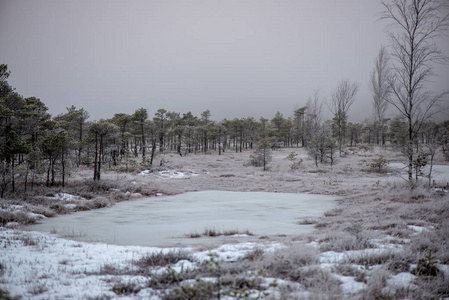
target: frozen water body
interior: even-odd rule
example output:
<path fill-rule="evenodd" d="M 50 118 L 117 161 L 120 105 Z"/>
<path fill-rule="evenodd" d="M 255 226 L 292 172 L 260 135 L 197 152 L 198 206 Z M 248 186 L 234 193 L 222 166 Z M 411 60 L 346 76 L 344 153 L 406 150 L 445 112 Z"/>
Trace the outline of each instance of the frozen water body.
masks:
<path fill-rule="evenodd" d="M 189 234 L 197 233 L 201 234 L 205 228 L 214 228 L 218 231 L 233 230 L 243 231 L 248 230 L 257 236 L 266 235 L 270 236 L 283 234 L 287 235 L 308 232 L 313 230 L 313 225 L 299 225 L 298 221 L 305 218 L 314 218 L 322 215 L 324 211 L 335 208 L 337 197 L 321 195 L 279 193 L 245 192 L 204 191 L 202 192 L 193 192 L 172 196 L 162 196 L 128 201 L 119 203 L 112 207 L 59 216 L 45 220 L 40 224 L 30 226 L 32 230 L 51 232 L 56 232 L 62 236 L 82 241 L 97 241 L 113 244 L 167 247 L 178 246 L 190 246 L 232 239 L 243 241 L 251 238 L 242 236 L 207 238 L 188 238 Z"/>

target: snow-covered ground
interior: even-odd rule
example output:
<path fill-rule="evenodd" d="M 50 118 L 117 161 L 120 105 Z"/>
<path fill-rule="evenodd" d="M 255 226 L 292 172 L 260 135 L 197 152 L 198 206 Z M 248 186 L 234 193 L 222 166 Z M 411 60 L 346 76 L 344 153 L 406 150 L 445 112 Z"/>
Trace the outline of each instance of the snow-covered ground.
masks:
<path fill-rule="evenodd" d="M 131 270 L 136 267 L 132 264 L 147 254 L 173 250 L 168 248 L 110 245 L 112 244 L 80 242 L 59 238 L 52 234 L 47 234 L 34 231 L 29 232 L 6 229 L 0 229 L 0 260 L 4 274 L 0 281 L 0 287 L 6 288 L 13 295 L 20 295 L 27 299 L 109 299 L 114 298 L 153 299 L 159 299 L 158 295 L 153 289 L 148 287 L 148 278 L 140 275 L 114 275 L 108 274 L 107 269 L 126 269 Z M 187 248 L 188 251 L 193 251 L 196 264 L 189 261 L 181 261 L 170 267 L 177 272 L 187 268 L 195 268 L 197 264 L 208 260 L 211 256 L 215 257 L 220 261 L 235 261 L 257 248 L 263 247 L 265 253 L 285 247 L 282 243 L 274 242 L 245 242 L 247 243 L 228 244 L 205 250 L 200 250 L 193 248 Z M 343 263 L 349 258 L 365 254 L 377 254 L 393 250 L 395 246 L 391 245 L 391 249 L 379 248 L 339 253 L 332 251 L 324 252 L 320 255 L 321 269 L 326 270 L 331 270 Z M 355 280 L 354 276 L 333 275 L 341 284 L 341 288 L 344 294 L 351 295 L 356 294 L 367 287 L 366 283 Z M 389 289 L 410 287 L 411 283 L 416 276 L 404 271 L 389 278 L 384 288 Z M 138 287 L 139 291 L 133 294 L 119 297 L 114 291 L 114 287 L 119 284 L 131 284 Z M 298 285 L 296 295 L 308 296 L 304 289 Z M 161 267 L 155 267 L 153 272 L 164 272 L 167 268 Z M 363 267 L 353 265 L 358 271 L 363 272 Z M 278 280 L 280 285 L 283 280 Z"/>
<path fill-rule="evenodd" d="M 449 165 L 434 165 L 432 168 L 432 172 L 431 176 L 434 183 L 439 186 L 445 186 L 449 184 Z M 389 163 L 388 167 L 402 174 L 403 178 L 407 178 L 408 165 L 405 163 Z M 425 166 L 421 171 L 419 175 L 423 179 L 428 180 L 430 170 L 430 166 Z M 413 170 L 413 176 L 415 176 L 415 170 Z"/>
<path fill-rule="evenodd" d="M 291 232 L 285 237 L 269 238 L 256 231 L 257 240 L 238 235 L 230 239 L 198 238 L 196 246 L 179 245 L 193 254 L 194 261 L 182 260 L 168 267 L 155 266 L 150 270 L 151 276 L 137 274 L 135 262 L 151 253 L 168 252 L 174 248 L 121 245 L 107 243 L 78 241 L 72 240 L 86 235 L 84 231 L 71 227 L 64 233 L 57 228 L 51 233 L 31 231 L 29 226 L 10 229 L 0 226 L 0 289 L 27 299 L 160 299 L 162 295 L 147 283 L 160 272 L 181 272 L 189 268 L 198 268 L 201 263 L 215 257 L 222 262 L 237 262 L 244 257 L 256 255 L 261 248 L 265 254 L 273 253 L 273 263 L 288 255 L 278 251 L 284 249 L 292 255 L 317 255 L 318 259 L 305 266 L 307 272 L 324 272 L 313 280 L 319 287 L 314 289 L 312 283 L 268 277 L 263 277 L 268 299 L 310 299 L 331 294 L 338 298 L 358 298 L 373 291 L 387 295 L 397 295 L 402 291 L 415 291 L 419 277 L 409 271 L 417 265 L 412 265 L 401 271 L 394 272 L 376 261 L 385 256 L 400 264 L 395 255 L 401 256 L 418 236 L 425 235 L 424 244 L 445 223 L 431 209 L 444 214 L 447 192 L 429 208 L 425 201 L 412 203 L 409 211 L 398 187 L 403 181 L 399 166 L 391 165 L 392 173 L 379 173 L 366 172 L 366 164 L 379 155 L 386 155 L 383 150 L 363 151 L 344 158 L 337 158 L 335 166 L 320 165 L 317 169 L 301 149 L 284 149 L 277 152 L 267 173 L 256 167 L 242 167 L 251 153 L 226 153 L 222 156 L 214 155 L 198 155 L 185 157 L 169 154 L 164 156 L 166 171 L 119 175 L 114 172 L 104 172 L 103 179 L 130 183 L 134 186 L 155 184 L 159 191 L 150 199 L 155 207 L 167 203 L 166 195 L 198 191 L 270 192 L 297 193 L 336 195 L 344 199 L 338 206 L 327 210 L 325 219 L 314 215 L 301 221 L 314 223 L 317 229 L 312 233 L 296 235 Z M 25 212 L 44 223 L 66 217 L 85 222 L 84 215 L 99 216 L 103 211 L 95 210 L 47 219 L 43 214 L 32 214 L 29 205 L 24 203 L 0 207 L 0 209 L 14 213 Z M 118 204 L 104 211 L 116 209 L 117 213 L 112 216 L 115 223 L 120 223 L 120 209 L 123 215 L 133 213 L 132 206 L 140 212 L 139 205 L 145 206 L 139 193 L 128 191 L 122 196 L 132 200 Z M 68 209 L 75 209 L 89 200 L 60 191 L 52 196 Z M 254 208 L 263 219 L 273 220 L 267 213 L 274 213 L 287 224 L 292 220 L 270 207 L 252 202 L 246 205 L 245 209 Z M 166 208 L 166 215 L 174 222 L 181 218 L 182 210 L 170 215 L 180 204 L 173 200 Z M 293 150 L 304 160 L 297 171 L 290 168 L 292 162 L 286 158 Z M 207 203 L 202 202 L 200 211 L 184 211 L 187 215 L 194 216 L 217 213 L 207 209 Z M 217 230 L 234 229 L 251 231 L 250 223 L 230 227 L 226 224 L 215 225 Z M 441 159 L 435 169 L 436 176 L 449 176 L 449 169 Z M 178 233 L 187 234 L 201 231 L 212 223 L 193 228 L 186 226 Z M 118 293 L 116 288 L 122 284 L 137 287 L 133 293 Z M 449 266 L 438 262 L 437 266 L 445 278 L 449 278 Z M 425 213 L 422 220 L 408 214 L 417 209 Z M 264 297 L 259 291 L 248 289 L 251 298 Z M 424 190 L 415 199 L 422 199 L 432 191 Z M 297 215 L 290 204 L 284 204 L 292 215 Z M 377 206 L 390 193 L 392 198 Z M 279 225 L 271 223 L 273 229 L 277 234 Z M 367 247 L 351 248 L 365 242 Z M 390 155 L 396 162 L 399 156 Z M 62 233 L 66 238 L 59 236 L 53 232 Z M 325 284 L 336 285 L 335 290 Z M 234 212 L 239 220 L 244 217 Z M 248 277 L 254 278 L 254 273 L 248 273 Z M 235 298 L 228 295 L 222 299 Z M 138 232 L 144 238 L 146 233 Z M 8 227 L 18 227 L 17 223 Z M 212 281 L 217 279 L 203 278 Z"/>

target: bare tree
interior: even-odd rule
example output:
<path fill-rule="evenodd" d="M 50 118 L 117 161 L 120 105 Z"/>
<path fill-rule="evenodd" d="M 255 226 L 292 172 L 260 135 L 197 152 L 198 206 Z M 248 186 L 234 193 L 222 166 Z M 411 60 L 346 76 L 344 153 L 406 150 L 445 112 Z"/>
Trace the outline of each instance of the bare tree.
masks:
<path fill-rule="evenodd" d="M 347 113 L 350 107 L 355 101 L 355 95 L 357 94 L 359 87 L 358 82 L 350 83 L 349 80 L 343 80 L 338 83 L 337 87 L 333 93 L 332 93 L 330 102 L 327 103 L 328 108 L 334 115 L 334 123 L 339 146 L 339 152 L 341 157 L 342 149 L 342 145 L 345 141 L 345 135 L 347 119 Z"/>
<path fill-rule="evenodd" d="M 304 126 L 306 130 L 305 134 L 306 138 L 306 146 L 314 135 L 318 131 L 322 121 L 322 109 L 323 103 L 319 96 L 319 92 L 315 90 L 313 98 L 309 98 L 306 104 L 307 109 L 305 113 L 306 117 Z"/>
<path fill-rule="evenodd" d="M 436 39 L 441 37 L 449 27 L 449 15 L 447 11 L 448 4 L 447 0 L 392 0 L 382 2 L 384 10 L 381 14 L 381 18 L 392 22 L 391 31 L 388 32 L 392 42 L 392 55 L 395 61 L 390 82 L 393 97 L 387 101 L 396 108 L 405 117 L 408 127 L 406 154 L 408 158 L 408 179 L 411 187 L 413 187 L 413 165 L 414 153 L 413 144 L 421 127 L 426 120 L 437 112 L 436 108 L 449 93 L 449 90 L 438 94 L 434 94 L 425 89 L 425 85 L 433 74 L 432 65 L 438 62 L 443 62 L 445 59 L 436 44 Z"/>
<path fill-rule="evenodd" d="M 379 134 L 380 132 L 382 143 L 384 140 L 384 136 L 385 114 L 388 107 L 388 102 L 390 95 L 391 91 L 389 81 L 389 56 L 385 47 L 382 46 L 375 61 L 375 65 L 372 72 L 370 80 L 370 87 L 372 91 L 373 95 L 373 101 L 374 123 L 376 131 L 377 143 L 379 143 Z"/>

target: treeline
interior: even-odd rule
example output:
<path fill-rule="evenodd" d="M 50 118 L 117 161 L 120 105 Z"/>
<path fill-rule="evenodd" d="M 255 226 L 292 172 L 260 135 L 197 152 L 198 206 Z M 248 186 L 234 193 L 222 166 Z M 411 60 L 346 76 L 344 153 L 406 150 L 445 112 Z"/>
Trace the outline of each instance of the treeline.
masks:
<path fill-rule="evenodd" d="M 389 144 L 400 147 L 405 145 L 407 131 L 405 121 L 399 118 L 391 120 L 367 121 L 362 124 L 349 122 L 346 113 L 336 109 L 333 120 L 322 121 L 323 103 L 317 94 L 308 100 L 305 106 L 294 110 L 289 118 L 277 112 L 272 119 L 261 118 L 257 120 L 252 117 L 218 121 L 211 120 L 211 113 L 208 109 L 196 116 L 189 112 L 182 114 L 159 108 L 152 117 L 145 108 L 139 108 L 132 114 L 116 113 L 109 119 L 89 121 L 89 113 L 82 108 L 69 107 L 65 113 L 52 117 L 44 103 L 35 97 L 24 98 L 8 84 L 7 79 L 10 74 L 6 65 L 0 65 L 0 187 L 1 197 L 18 192 L 18 182 L 20 182 L 20 191 L 32 190 L 35 185 L 45 184 L 46 186 L 65 185 L 67 175 L 74 167 L 87 166 L 93 169 L 93 180 L 100 180 L 102 167 L 115 168 L 127 171 L 137 168 L 152 168 L 157 154 L 169 151 L 183 156 L 191 154 L 215 152 L 220 155 L 226 151 L 241 152 L 245 150 L 252 150 L 261 145 L 275 149 L 281 147 L 307 147 L 309 153 L 316 163 L 332 162 L 336 151 L 344 152 L 344 146 L 356 146 L 361 143 L 382 145 Z M 427 122 L 422 128 L 415 145 L 438 143 L 447 152 L 448 144 L 449 120 L 441 123 Z"/>

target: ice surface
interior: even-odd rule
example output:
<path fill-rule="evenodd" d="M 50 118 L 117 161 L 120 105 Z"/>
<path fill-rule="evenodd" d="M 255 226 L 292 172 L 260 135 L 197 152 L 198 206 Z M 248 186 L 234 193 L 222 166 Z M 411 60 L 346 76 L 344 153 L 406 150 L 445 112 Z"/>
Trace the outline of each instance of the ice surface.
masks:
<path fill-rule="evenodd" d="M 204 191 L 187 193 L 174 196 L 162 196 L 128 201 L 117 204 L 113 207 L 59 216 L 45 220 L 40 224 L 31 226 L 31 230 L 51 232 L 55 231 L 63 236 L 83 241 L 100 241 L 112 244 L 166 247 L 195 245 L 207 242 L 207 237 L 193 239 L 186 236 L 193 233 L 202 233 L 205 228 L 214 229 L 218 231 L 233 230 L 243 231 L 248 230 L 256 235 L 265 235 L 294 234 L 312 231 L 313 225 L 299 225 L 298 221 L 306 217 L 316 217 L 322 215 L 324 211 L 335 208 L 337 197 L 320 195 L 306 194 L 247 192 Z M 234 239 L 245 240 L 245 236 L 233 236 Z M 221 240 L 214 237 L 214 241 Z"/>

